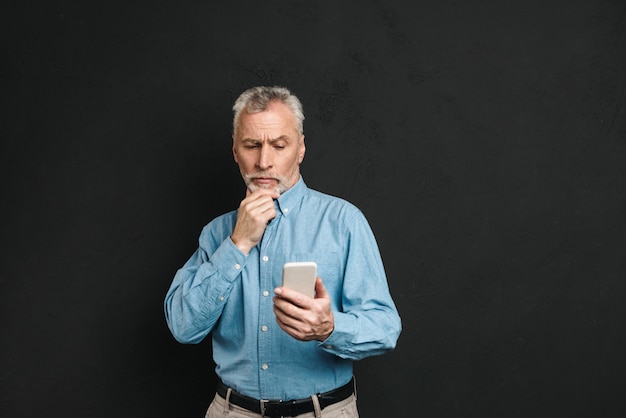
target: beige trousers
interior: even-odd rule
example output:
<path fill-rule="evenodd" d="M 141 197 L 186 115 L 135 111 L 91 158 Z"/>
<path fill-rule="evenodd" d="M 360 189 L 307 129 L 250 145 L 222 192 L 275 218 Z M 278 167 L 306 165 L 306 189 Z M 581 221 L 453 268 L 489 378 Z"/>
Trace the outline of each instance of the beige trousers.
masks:
<path fill-rule="evenodd" d="M 321 410 L 317 399 L 314 395 L 312 399 L 315 407 L 315 411 L 303 414 L 297 416 L 297 418 L 358 418 L 358 414 L 356 402 L 356 397 L 354 394 L 344 400 L 336 403 Z M 222 418 L 226 417 L 233 418 L 261 418 L 263 415 L 257 414 L 229 403 L 222 397 L 216 394 L 214 399 L 207 411 L 205 418 Z"/>

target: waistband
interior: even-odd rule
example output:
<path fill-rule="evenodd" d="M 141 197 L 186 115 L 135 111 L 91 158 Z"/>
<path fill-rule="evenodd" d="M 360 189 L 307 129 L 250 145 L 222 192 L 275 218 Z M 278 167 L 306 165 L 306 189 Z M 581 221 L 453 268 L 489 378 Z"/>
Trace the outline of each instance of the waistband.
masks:
<path fill-rule="evenodd" d="M 301 399 L 284 401 L 276 400 L 258 400 L 238 393 L 233 390 L 229 391 L 231 396 L 227 397 L 229 388 L 219 381 L 217 388 L 218 395 L 235 405 L 266 417 L 292 417 L 314 411 L 314 405 L 313 401 L 310 397 Z M 354 393 L 354 379 L 351 379 L 348 383 L 336 389 L 326 392 L 313 395 L 317 397 L 320 405 L 321 409 L 346 399 Z"/>

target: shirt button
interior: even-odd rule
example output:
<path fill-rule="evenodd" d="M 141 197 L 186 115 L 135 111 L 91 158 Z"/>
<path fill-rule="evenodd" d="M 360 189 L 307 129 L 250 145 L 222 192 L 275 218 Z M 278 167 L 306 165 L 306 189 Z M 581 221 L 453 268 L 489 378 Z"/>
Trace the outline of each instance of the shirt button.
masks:
<path fill-rule="evenodd" d="M 266 364 L 264 364 L 261 366 L 263 370 L 266 370 L 270 367 Z"/>
<path fill-rule="evenodd" d="M 332 345 L 328 344 L 324 346 L 326 347 L 324 348 L 328 349 L 332 349 L 334 347 Z"/>
<path fill-rule="evenodd" d="M 225 300 L 224 299 L 224 296 L 220 296 L 219 299 L 221 301 Z"/>
<path fill-rule="evenodd" d="M 262 291 L 264 292 L 262 293 L 264 297 L 268 297 L 269 295 L 269 291 L 265 290 L 266 291 Z"/>
<path fill-rule="evenodd" d="M 288 213 L 289 211 L 288 207 L 287 209 L 286 207 L 284 210 L 285 213 Z"/>
<path fill-rule="evenodd" d="M 241 268 L 241 265 L 237 263 L 234 265 L 234 267 L 237 271 L 238 270 Z"/>
<path fill-rule="evenodd" d="M 267 332 L 268 331 L 268 327 L 264 325 L 264 326 L 261 327 L 261 329 L 263 332 Z"/>
<path fill-rule="evenodd" d="M 269 257 L 267 256 L 263 256 L 262 260 L 265 262 L 267 262 L 269 259 Z"/>

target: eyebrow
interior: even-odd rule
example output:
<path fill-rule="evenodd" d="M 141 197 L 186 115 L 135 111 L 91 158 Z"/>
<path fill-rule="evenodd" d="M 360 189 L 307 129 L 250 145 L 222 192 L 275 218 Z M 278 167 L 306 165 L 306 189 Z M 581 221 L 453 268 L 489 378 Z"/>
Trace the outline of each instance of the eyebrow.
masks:
<path fill-rule="evenodd" d="M 281 141 L 289 141 L 289 137 L 285 135 L 275 138 L 271 138 L 266 141 L 269 143 L 273 143 Z M 253 138 L 243 138 L 242 141 L 244 143 L 248 143 L 252 142 L 254 143 L 263 142 L 262 140 Z"/>

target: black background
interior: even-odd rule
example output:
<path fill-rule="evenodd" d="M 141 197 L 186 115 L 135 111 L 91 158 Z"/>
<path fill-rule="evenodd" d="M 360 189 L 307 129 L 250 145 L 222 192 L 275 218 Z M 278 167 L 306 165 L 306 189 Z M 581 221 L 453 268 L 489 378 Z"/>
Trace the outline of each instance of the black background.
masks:
<path fill-rule="evenodd" d="M 626 2 L 622 1 L 275 1 L 86 2 L 4 1 L 0 7 L 0 56 L 2 213 L 0 413 L 4 417 L 202 417 L 213 394 L 215 379 L 208 340 L 194 347 L 177 344 L 167 330 L 161 304 L 174 274 L 195 248 L 201 227 L 215 216 L 236 207 L 245 192 L 230 150 L 231 104 L 242 89 L 261 84 L 285 84 L 303 100 L 308 151 L 301 172 L 310 187 L 348 199 L 363 210 L 376 234 L 404 328 L 396 351 L 356 363 L 361 417 L 458 417 L 621 416 L 626 410 L 625 298 L 626 254 Z"/>

